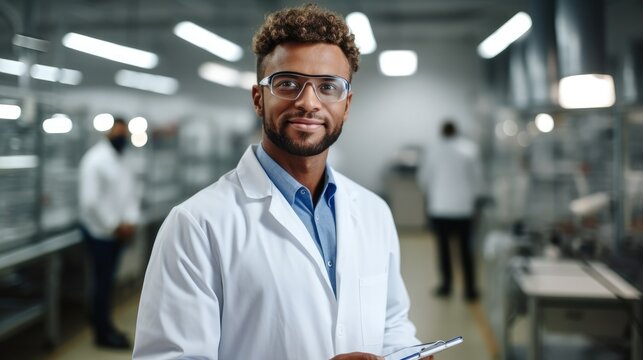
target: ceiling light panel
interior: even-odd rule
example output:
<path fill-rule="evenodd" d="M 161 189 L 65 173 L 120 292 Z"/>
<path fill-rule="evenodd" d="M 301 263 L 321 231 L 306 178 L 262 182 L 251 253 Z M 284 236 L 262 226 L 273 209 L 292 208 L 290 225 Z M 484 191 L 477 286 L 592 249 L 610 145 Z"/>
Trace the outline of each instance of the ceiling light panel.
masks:
<path fill-rule="evenodd" d="M 82 73 L 79 71 L 70 69 L 60 68 L 37 64 L 34 64 L 31 68 L 30 73 L 31 77 L 35 79 L 53 82 L 58 82 L 63 83 L 69 85 L 78 85 L 82 80 Z"/>
<path fill-rule="evenodd" d="M 95 116 L 93 121 L 93 125 L 96 130 L 103 132 L 109 130 L 113 127 L 114 121 L 114 116 L 108 113 L 102 113 Z"/>
<path fill-rule="evenodd" d="M 22 110 L 21 110 L 20 106 L 11 104 L 0 104 L 0 119 L 13 120 L 14 120 L 18 119 L 21 115 Z"/>
<path fill-rule="evenodd" d="M 72 130 L 73 126 L 72 122 L 67 115 L 63 114 L 55 114 L 50 118 L 43 120 L 42 127 L 45 132 L 49 134 L 61 134 L 70 132 Z"/>
<path fill-rule="evenodd" d="M 53 82 L 57 81 L 59 77 L 59 68 L 42 65 L 36 64 L 31 67 L 30 73 L 31 77 L 35 79 Z"/>
<path fill-rule="evenodd" d="M 477 48 L 478 54 L 482 57 L 487 59 L 492 58 L 499 54 L 511 44 L 522 36 L 531 28 L 532 22 L 531 17 L 524 12 L 519 12 L 483 41 Z"/>
<path fill-rule="evenodd" d="M 133 48 L 90 37 L 88 36 L 75 33 L 67 33 L 62 40 L 63 45 L 69 48 L 114 61 L 130 65 L 148 69 L 156 67 L 158 63 L 158 56 L 154 53 Z"/>
<path fill-rule="evenodd" d="M 615 100 L 615 95 L 614 82 L 612 76 L 604 74 L 581 74 L 562 78 L 559 83 L 559 100 L 560 106 L 566 109 L 601 108 L 614 106 Z"/>
<path fill-rule="evenodd" d="M 127 70 L 119 70 L 115 76 L 115 81 L 118 85 L 166 95 L 171 95 L 176 93 L 179 87 L 179 83 L 177 79 L 170 77 Z"/>
<path fill-rule="evenodd" d="M 78 85 L 82 80 L 82 74 L 80 71 L 69 69 L 53 67 L 39 64 L 33 64 L 29 71 L 30 76 L 35 79 L 53 82 L 58 82 L 70 85 Z M 27 66 L 24 62 L 0 58 L 0 72 L 21 77 L 26 72 Z"/>
<path fill-rule="evenodd" d="M 379 66 L 382 73 L 387 76 L 409 76 L 414 74 L 417 70 L 417 55 L 415 51 L 409 50 L 394 50 L 390 51 L 384 51 L 379 54 Z"/>
<path fill-rule="evenodd" d="M 356 44 L 359 49 L 361 54 L 371 54 L 376 50 L 377 46 L 368 17 L 364 14 L 359 12 L 353 12 L 346 16 L 346 21 L 352 32 L 355 36 L 355 40 Z"/>
<path fill-rule="evenodd" d="M 146 132 L 148 128 L 148 124 L 147 120 L 143 117 L 138 117 L 132 118 L 128 123 L 128 129 L 131 134 L 137 134 L 144 133 Z"/>
<path fill-rule="evenodd" d="M 243 51 L 240 46 L 200 26 L 188 21 L 184 21 L 177 24 L 174 29 L 174 34 L 179 37 L 225 60 L 232 62 L 240 60 L 243 55 Z"/>
<path fill-rule="evenodd" d="M 11 155 L 7 156 L 0 156 L 0 169 L 4 170 L 27 169 L 34 168 L 38 166 L 39 159 L 38 156 L 32 155 Z"/>
<path fill-rule="evenodd" d="M 240 84 L 241 74 L 238 70 L 231 68 L 225 66 L 217 63 L 208 62 L 203 64 L 199 67 L 199 74 L 203 79 L 220 84 L 221 85 L 232 87 L 236 87 Z"/>
<path fill-rule="evenodd" d="M 12 60 L 0 58 L 0 72 L 12 75 L 19 76 L 23 75 L 26 72 L 27 68 L 23 62 Z"/>

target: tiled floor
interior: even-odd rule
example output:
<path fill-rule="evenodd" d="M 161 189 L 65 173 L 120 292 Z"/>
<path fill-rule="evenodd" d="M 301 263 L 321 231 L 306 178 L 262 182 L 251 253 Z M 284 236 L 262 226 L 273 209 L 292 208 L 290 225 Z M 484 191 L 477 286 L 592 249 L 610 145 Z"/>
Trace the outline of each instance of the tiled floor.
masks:
<path fill-rule="evenodd" d="M 431 292 L 436 283 L 436 274 L 434 242 L 427 232 L 401 232 L 402 272 L 407 284 L 412 302 L 411 317 L 417 328 L 417 334 L 420 339 L 426 341 L 449 338 L 458 335 L 463 336 L 465 340 L 463 344 L 440 354 L 438 360 L 463 359 L 493 360 L 496 348 L 486 324 L 484 312 L 479 304 L 469 305 L 462 299 L 459 273 L 456 266 L 455 278 L 456 280 L 455 293 L 450 299 L 437 299 L 431 296 Z M 47 359 L 54 360 L 107 360 L 132 359 L 129 352 L 103 350 L 94 347 L 89 329 L 85 329 L 55 350 Z M 119 306 L 115 313 L 118 326 L 133 337 L 137 307 L 137 299 L 132 299 Z"/>
<path fill-rule="evenodd" d="M 87 326 L 84 330 L 57 348 L 47 359 L 52 360 L 120 360 L 131 359 L 131 351 L 127 350 L 110 350 L 96 347 L 93 342 L 92 332 Z M 135 331 L 136 317 L 138 306 L 138 297 L 125 302 L 115 309 L 114 318 L 117 327 L 126 333 L 129 338 L 133 340 Z"/>
<path fill-rule="evenodd" d="M 400 237 L 402 264 L 402 272 L 412 301 L 410 317 L 416 326 L 418 338 L 423 341 L 430 341 L 438 339 L 445 339 L 460 335 L 465 339 L 463 344 L 439 354 L 439 360 L 462 359 L 471 359 L 488 360 L 493 359 L 497 352 L 495 343 L 488 328 L 487 321 L 482 307 L 479 303 L 469 304 L 463 300 L 462 281 L 460 277 L 459 262 L 454 257 L 454 294 L 448 299 L 436 298 L 431 295 L 438 282 L 435 249 L 435 241 L 427 232 L 401 232 Z M 477 277 L 482 280 L 482 276 Z"/>

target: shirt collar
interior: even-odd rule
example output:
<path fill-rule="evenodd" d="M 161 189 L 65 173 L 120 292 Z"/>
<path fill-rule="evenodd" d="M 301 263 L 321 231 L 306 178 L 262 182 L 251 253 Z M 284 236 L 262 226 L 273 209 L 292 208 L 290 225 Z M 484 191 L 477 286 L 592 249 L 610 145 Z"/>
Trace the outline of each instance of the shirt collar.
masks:
<path fill-rule="evenodd" d="M 256 147 L 256 157 L 270 179 L 284 196 L 288 202 L 292 205 L 294 204 L 296 196 L 298 190 L 305 187 L 301 184 L 285 170 L 265 152 L 261 143 Z M 329 205 L 336 191 L 336 183 L 330 166 L 326 165 L 324 180 L 324 185 L 322 195 L 325 200 Z"/>

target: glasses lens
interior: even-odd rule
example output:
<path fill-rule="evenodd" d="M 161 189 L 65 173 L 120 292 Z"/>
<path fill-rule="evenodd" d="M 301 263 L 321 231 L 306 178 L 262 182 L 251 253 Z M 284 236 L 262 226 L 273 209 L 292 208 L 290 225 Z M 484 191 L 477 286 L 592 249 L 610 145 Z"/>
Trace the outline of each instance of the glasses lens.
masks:
<path fill-rule="evenodd" d="M 315 92 L 320 101 L 329 102 L 337 102 L 344 99 L 348 91 L 348 85 L 347 81 L 339 77 L 307 77 L 294 74 L 276 74 L 272 79 L 271 86 L 271 90 L 273 94 L 279 97 L 290 100 L 294 100 L 298 98 L 304 86 L 310 81 L 314 87 Z"/>
<path fill-rule="evenodd" d="M 293 100 L 297 98 L 305 81 L 305 80 L 302 81 L 299 76 L 292 74 L 278 74 L 272 78 L 271 86 L 271 90 L 274 95 L 281 97 L 285 99 Z"/>
<path fill-rule="evenodd" d="M 339 101 L 343 99 L 347 91 L 347 85 L 344 79 L 332 77 L 327 78 L 316 78 L 319 82 L 316 87 L 317 94 L 321 101 L 331 102 L 335 102 Z"/>

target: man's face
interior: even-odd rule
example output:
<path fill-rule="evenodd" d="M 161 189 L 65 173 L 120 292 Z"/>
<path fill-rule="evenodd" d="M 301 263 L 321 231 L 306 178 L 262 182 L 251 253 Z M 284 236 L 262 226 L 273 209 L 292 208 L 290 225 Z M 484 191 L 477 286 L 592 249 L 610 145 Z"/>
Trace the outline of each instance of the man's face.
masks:
<path fill-rule="evenodd" d="M 121 123 L 119 122 L 115 122 L 108 136 L 110 139 L 122 137 L 126 138 L 129 134 L 129 132 L 126 124 Z"/>
<path fill-rule="evenodd" d="M 115 122 L 107 137 L 114 148 L 118 153 L 122 153 L 127 143 L 129 133 L 127 125 L 119 122 Z"/>
<path fill-rule="evenodd" d="M 339 137 L 344 122 L 347 118 L 352 97 L 352 92 L 344 100 L 333 103 L 321 102 L 315 94 L 312 84 L 307 84 L 296 100 L 286 100 L 272 95 L 268 86 L 254 86 L 252 92 L 255 113 L 262 119 L 265 136 L 264 141 L 269 141 L 288 154 L 299 156 L 313 156 L 326 151 Z M 277 46 L 274 51 L 263 59 L 265 72 L 262 76 L 267 76 L 276 72 L 287 71 L 310 75 L 327 75 L 340 76 L 346 79 L 350 79 L 350 69 L 348 61 L 339 46 L 323 43 L 289 43 Z"/>

